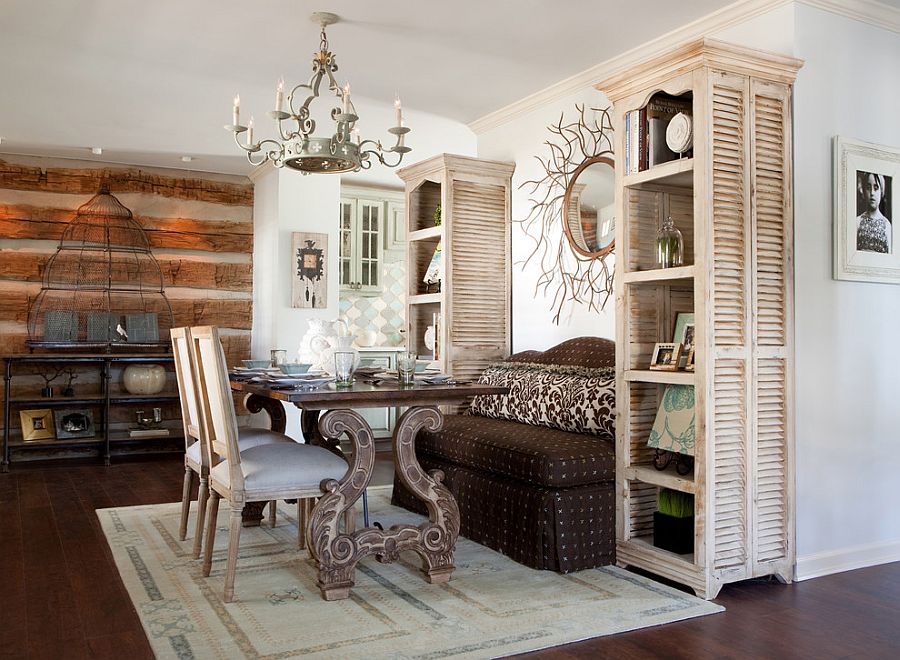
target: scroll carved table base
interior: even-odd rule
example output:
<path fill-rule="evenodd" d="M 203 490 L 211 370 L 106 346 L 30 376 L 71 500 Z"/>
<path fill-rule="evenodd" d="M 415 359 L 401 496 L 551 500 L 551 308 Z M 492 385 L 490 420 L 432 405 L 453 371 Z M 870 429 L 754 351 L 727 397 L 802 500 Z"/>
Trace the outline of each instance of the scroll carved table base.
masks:
<path fill-rule="evenodd" d="M 342 514 L 361 497 L 371 477 L 375 460 L 375 448 L 372 430 L 359 414 L 351 410 L 332 410 L 323 417 L 320 428 L 325 437 L 337 438 L 347 432 L 354 441 L 355 452 L 348 472 L 341 481 L 327 480 L 322 485 L 324 494 L 315 508 L 307 532 L 307 546 L 318 565 L 318 586 L 325 601 L 347 598 L 353 585 L 356 564 L 366 556 L 374 555 L 378 561 L 385 563 L 396 561 L 404 550 L 414 550 L 422 558 L 422 570 L 429 583 L 448 582 L 454 569 L 453 554 L 459 530 L 459 512 L 454 498 L 442 484 L 443 474 L 436 470 L 429 475 L 423 471 L 415 457 L 414 440 L 419 429 L 440 430 L 443 417 L 435 407 L 410 408 L 401 418 L 394 432 L 393 447 L 395 466 L 400 477 L 409 490 L 425 502 L 429 513 L 429 520 L 419 525 L 395 525 L 388 529 L 364 528 L 351 533 L 343 533 L 338 529 Z"/>
<path fill-rule="evenodd" d="M 353 442 L 354 450 L 347 473 L 340 481 L 327 480 L 322 483 L 323 495 L 316 506 L 306 530 L 307 547 L 318 566 L 318 586 L 324 600 L 347 599 L 353 585 L 356 565 L 363 558 L 373 554 L 378 562 L 389 563 L 397 560 L 403 551 L 413 550 L 420 556 L 425 579 L 431 583 L 448 582 L 454 569 L 453 555 L 460 527 L 459 511 L 454 498 L 442 483 L 443 474 L 439 469 L 426 473 L 416 460 L 414 442 L 419 429 L 438 431 L 444 420 L 437 407 L 411 407 L 400 419 L 394 431 L 392 448 L 396 472 L 407 488 L 426 504 L 430 519 L 419 525 L 395 525 L 386 530 L 369 527 L 350 532 L 342 531 L 343 514 L 361 498 L 372 477 L 375 461 L 375 447 L 372 429 L 359 414 L 347 408 L 328 411 L 319 421 L 319 411 L 303 409 L 300 423 L 305 439 L 311 444 L 324 447 L 342 456 L 339 439 L 346 432 Z M 250 412 L 267 411 L 273 430 L 284 432 L 286 424 L 284 408 L 280 401 L 248 393 L 243 402 Z M 243 515 L 244 526 L 259 525 L 265 503 L 245 504 Z"/>

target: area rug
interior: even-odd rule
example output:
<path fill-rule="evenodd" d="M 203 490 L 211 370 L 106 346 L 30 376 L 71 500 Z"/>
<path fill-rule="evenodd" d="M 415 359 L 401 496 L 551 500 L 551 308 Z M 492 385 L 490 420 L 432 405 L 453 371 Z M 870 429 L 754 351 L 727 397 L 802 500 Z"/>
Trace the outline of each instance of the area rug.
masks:
<path fill-rule="evenodd" d="M 315 567 L 307 552 L 297 548 L 296 506 L 280 505 L 276 527 L 249 528 L 242 531 L 234 603 L 222 602 L 228 511 L 220 511 L 212 575 L 203 579 L 199 560 L 190 558 L 191 536 L 183 543 L 177 539 L 180 503 L 97 510 L 98 516 L 120 572 L 155 654 L 160 658 L 288 658 L 298 656 L 317 658 L 480 658 L 503 656 L 719 612 L 724 608 L 612 566 L 565 575 L 529 569 L 462 537 L 456 549 L 456 569 L 449 584 L 430 585 L 421 578 L 417 556 L 404 554 L 399 563 L 382 565 L 370 557 L 359 563 L 350 599 L 325 603 L 317 592 Z M 422 521 L 419 516 L 389 505 L 389 489 L 370 493 L 370 516 L 384 525 Z"/>

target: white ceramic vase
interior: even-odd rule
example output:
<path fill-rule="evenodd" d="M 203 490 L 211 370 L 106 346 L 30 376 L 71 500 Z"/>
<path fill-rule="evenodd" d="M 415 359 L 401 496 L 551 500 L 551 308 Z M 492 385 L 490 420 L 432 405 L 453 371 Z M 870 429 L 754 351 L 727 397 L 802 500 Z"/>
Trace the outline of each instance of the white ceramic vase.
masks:
<path fill-rule="evenodd" d="M 136 395 L 150 395 L 159 393 L 165 388 L 166 380 L 166 370 L 162 365 L 150 364 L 134 364 L 126 367 L 123 372 L 123 383 L 126 390 L 130 393 Z"/>

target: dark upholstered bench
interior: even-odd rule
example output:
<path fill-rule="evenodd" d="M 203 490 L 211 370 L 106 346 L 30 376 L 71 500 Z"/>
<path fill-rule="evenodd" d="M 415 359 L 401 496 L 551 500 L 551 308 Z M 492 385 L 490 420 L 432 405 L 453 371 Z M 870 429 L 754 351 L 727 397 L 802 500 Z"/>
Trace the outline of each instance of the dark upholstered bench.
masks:
<path fill-rule="evenodd" d="M 567 572 L 614 563 L 615 556 L 614 453 L 614 385 L 613 381 L 614 343 L 600 338 L 578 338 L 543 352 L 530 351 L 512 356 L 506 363 L 488 368 L 481 380 L 511 386 L 509 397 L 478 397 L 465 415 L 446 415 L 441 432 L 420 432 L 416 444 L 417 457 L 426 470 L 440 469 L 460 508 L 462 535 L 534 568 Z M 424 509 L 395 476 L 393 503 L 424 514 Z"/>

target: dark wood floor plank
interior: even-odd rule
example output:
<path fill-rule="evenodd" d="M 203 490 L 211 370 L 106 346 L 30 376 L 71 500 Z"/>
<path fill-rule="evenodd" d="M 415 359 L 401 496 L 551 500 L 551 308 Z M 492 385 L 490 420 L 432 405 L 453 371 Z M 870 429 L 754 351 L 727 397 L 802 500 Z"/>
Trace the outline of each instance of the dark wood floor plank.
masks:
<path fill-rule="evenodd" d="M 94 509 L 100 508 L 180 501 L 184 462 L 176 456 L 115 463 L 112 467 L 80 462 L 53 465 L 19 464 L 8 474 L 0 475 L 0 567 L 3 577 L 0 600 L 5 625 L 0 626 L 0 658 L 152 658 L 151 649 L 112 558 Z M 531 653 L 526 656 L 560 660 L 608 658 L 616 660 L 734 658 L 848 658 L 852 660 L 900 657 L 900 562 L 787 585 L 768 580 L 754 580 L 726 586 L 716 601 L 727 608 L 725 613 L 576 643 Z M 380 456 L 374 483 L 391 483 L 390 457 Z"/>

